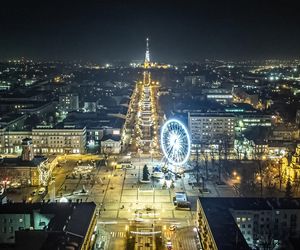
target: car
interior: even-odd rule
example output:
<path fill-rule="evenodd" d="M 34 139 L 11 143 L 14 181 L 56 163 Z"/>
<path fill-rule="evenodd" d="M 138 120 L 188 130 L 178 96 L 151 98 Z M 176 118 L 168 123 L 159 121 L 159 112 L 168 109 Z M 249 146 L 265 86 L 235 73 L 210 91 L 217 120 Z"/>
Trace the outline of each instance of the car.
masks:
<path fill-rule="evenodd" d="M 44 187 L 42 187 L 38 190 L 38 194 L 41 195 L 45 194 L 46 190 Z"/>
<path fill-rule="evenodd" d="M 19 188 L 21 185 L 22 184 L 18 182 L 14 182 L 9 185 L 13 188 Z"/>
<path fill-rule="evenodd" d="M 169 228 L 170 231 L 175 231 L 177 227 L 176 225 L 170 225 Z"/>
<path fill-rule="evenodd" d="M 143 221 L 145 220 L 139 217 L 137 217 L 133 220 L 137 223 L 145 222 Z"/>
<path fill-rule="evenodd" d="M 164 173 L 157 171 L 156 171 L 152 173 L 151 177 L 154 178 L 159 178 L 160 179 L 164 177 Z"/>

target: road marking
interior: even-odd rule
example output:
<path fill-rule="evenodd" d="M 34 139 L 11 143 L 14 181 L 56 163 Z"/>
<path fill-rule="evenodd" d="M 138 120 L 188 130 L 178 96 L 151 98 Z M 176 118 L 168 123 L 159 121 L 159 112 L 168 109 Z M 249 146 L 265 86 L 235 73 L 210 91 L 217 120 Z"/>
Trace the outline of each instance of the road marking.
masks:
<path fill-rule="evenodd" d="M 118 232 L 113 231 L 111 232 L 110 233 L 112 238 L 126 238 L 126 232 L 122 231 L 116 231 Z"/>

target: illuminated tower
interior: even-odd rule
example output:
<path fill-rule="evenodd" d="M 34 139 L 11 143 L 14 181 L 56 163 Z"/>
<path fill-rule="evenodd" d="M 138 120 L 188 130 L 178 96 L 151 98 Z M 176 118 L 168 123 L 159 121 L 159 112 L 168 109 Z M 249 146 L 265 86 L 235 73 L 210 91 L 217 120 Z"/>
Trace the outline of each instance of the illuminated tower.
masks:
<path fill-rule="evenodd" d="M 146 38 L 146 51 L 145 56 L 144 67 L 147 68 L 150 66 L 150 57 L 149 42 L 149 38 Z"/>
<path fill-rule="evenodd" d="M 145 62 L 149 62 L 148 63 L 150 62 L 150 58 L 149 43 L 149 38 L 146 38 L 146 49 L 145 58 Z"/>
<path fill-rule="evenodd" d="M 146 49 L 144 65 L 144 69 L 148 69 L 150 68 L 150 59 L 149 42 L 149 38 L 146 38 Z M 143 73 L 143 83 L 145 86 L 149 86 L 151 83 L 151 73 L 147 70 L 145 70 Z"/>

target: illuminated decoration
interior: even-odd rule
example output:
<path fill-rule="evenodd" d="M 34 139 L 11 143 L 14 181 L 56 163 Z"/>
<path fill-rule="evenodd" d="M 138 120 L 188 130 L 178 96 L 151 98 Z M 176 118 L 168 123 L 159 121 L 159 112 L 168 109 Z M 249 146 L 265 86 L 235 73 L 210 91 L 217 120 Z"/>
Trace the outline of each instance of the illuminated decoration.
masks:
<path fill-rule="evenodd" d="M 145 64 L 148 63 L 150 63 L 150 57 L 149 42 L 149 38 L 146 38 L 146 47 L 145 60 Z"/>
<path fill-rule="evenodd" d="M 68 203 L 68 199 L 64 197 L 61 197 L 59 201 L 61 203 Z"/>
<path fill-rule="evenodd" d="M 165 158 L 168 163 L 178 166 L 178 165 L 182 165 L 186 163 L 190 155 L 191 146 L 189 133 L 183 123 L 175 119 L 171 119 L 166 122 L 163 126 L 161 132 L 161 145 L 163 152 Z"/>
<path fill-rule="evenodd" d="M 48 181 L 50 177 L 50 172 L 48 168 L 44 162 L 42 163 L 38 166 L 39 178 L 40 183 L 42 186 L 46 186 Z"/>

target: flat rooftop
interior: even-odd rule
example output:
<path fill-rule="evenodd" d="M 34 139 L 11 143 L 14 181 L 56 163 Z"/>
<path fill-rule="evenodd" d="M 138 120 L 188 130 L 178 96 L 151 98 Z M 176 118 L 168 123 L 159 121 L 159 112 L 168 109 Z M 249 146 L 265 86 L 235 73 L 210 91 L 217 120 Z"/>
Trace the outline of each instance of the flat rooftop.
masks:
<path fill-rule="evenodd" d="M 209 198 L 200 197 L 199 199 L 215 241 L 219 249 L 226 250 L 237 250 L 250 249 L 234 219 L 231 212 L 233 210 L 258 211 L 265 210 L 296 209 L 300 209 L 300 198 L 294 198 L 290 199 L 282 198 L 245 198 L 241 197 L 235 198 Z"/>
<path fill-rule="evenodd" d="M 44 235 L 41 235 L 41 230 L 30 230 L 26 229 L 17 231 L 18 235 L 23 235 L 22 240 L 25 240 L 24 244 L 30 244 L 29 240 L 26 240 L 26 235 L 31 238 L 34 237 L 41 242 L 38 244 L 42 245 L 42 249 L 63 249 L 59 247 L 68 245 L 68 242 L 74 242 L 80 247 L 83 243 L 83 241 L 88 231 L 96 210 L 96 204 L 93 202 L 73 203 L 70 202 L 66 203 L 9 203 L 0 205 L 0 214 L 29 214 L 33 215 L 37 213 L 47 215 L 51 215 L 51 218 L 48 224 L 43 231 Z M 23 242 L 16 242 L 17 246 Z"/>

